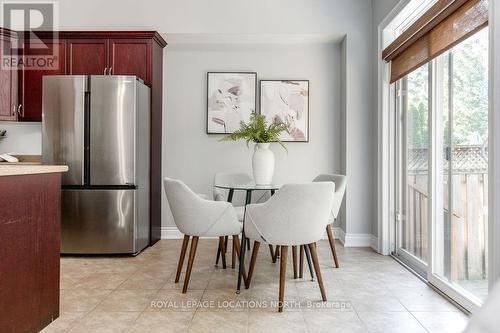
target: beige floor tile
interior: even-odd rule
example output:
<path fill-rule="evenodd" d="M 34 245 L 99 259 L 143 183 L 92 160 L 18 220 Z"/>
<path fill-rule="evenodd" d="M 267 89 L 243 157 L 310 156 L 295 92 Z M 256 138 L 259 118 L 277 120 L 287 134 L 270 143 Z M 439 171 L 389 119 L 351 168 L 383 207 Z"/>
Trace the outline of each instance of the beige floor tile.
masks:
<path fill-rule="evenodd" d="M 425 333 L 426 331 L 422 325 L 408 312 L 359 312 L 358 315 L 368 329 L 368 332 L 377 333 Z"/>
<path fill-rule="evenodd" d="M 372 311 L 377 312 L 407 312 L 406 308 L 394 297 L 388 296 L 353 296 L 349 298 L 352 305 L 356 312 L 370 312 Z"/>
<path fill-rule="evenodd" d="M 247 330 L 249 313 L 245 311 L 240 312 L 202 311 L 203 312 L 197 311 L 194 316 L 189 332 L 196 333 L 220 333 L 218 332 L 245 333 Z"/>
<path fill-rule="evenodd" d="M 144 311 L 196 311 L 196 310 L 200 304 L 200 301 L 204 292 L 203 290 L 189 290 L 184 294 L 179 290 L 173 290 L 165 289 L 159 291 L 155 296 L 151 298 L 150 302 Z"/>
<path fill-rule="evenodd" d="M 59 317 L 47 327 L 40 332 L 43 333 L 61 333 L 69 331 L 74 324 L 79 320 L 83 318 L 86 314 L 86 312 L 64 312 L 66 313 L 61 313 Z"/>
<path fill-rule="evenodd" d="M 410 291 L 397 297 L 402 304 L 406 308 L 411 312 L 419 311 L 423 312 L 430 311 L 443 311 L 456 312 L 460 311 L 457 307 L 440 295 L 436 293 L 422 292 L 416 292 Z"/>
<path fill-rule="evenodd" d="M 75 283 L 72 288 L 89 289 L 115 289 L 127 279 L 130 277 L 130 274 L 104 273 L 89 273 L 75 277 Z"/>
<path fill-rule="evenodd" d="M 119 285 L 118 289 L 141 289 L 158 290 L 164 286 L 169 282 L 171 275 L 167 276 L 155 276 L 150 274 L 144 273 L 139 273 L 133 275 L 123 282 L 123 283 Z"/>
<path fill-rule="evenodd" d="M 247 311 L 249 306 L 248 302 L 249 298 L 249 292 L 243 292 L 237 295 L 234 288 L 233 289 L 211 290 L 206 289 L 201 299 L 202 301 L 202 306 L 197 310 L 200 311 Z"/>
<path fill-rule="evenodd" d="M 287 311 L 280 313 L 274 312 L 254 311 L 250 311 L 248 320 L 249 322 L 248 333 L 258 333 L 263 332 L 267 333 L 271 332 L 276 333 L 307 332 L 306 324 L 303 316 L 300 311 Z"/>
<path fill-rule="evenodd" d="M 187 332 L 194 314 L 193 312 L 144 312 L 137 318 L 129 333 L 178 333 Z"/>
<path fill-rule="evenodd" d="M 70 289 L 68 290 L 61 290 L 60 295 L 60 308 L 61 312 L 73 312 L 80 311 L 87 312 L 92 310 L 107 296 L 112 292 L 112 290 L 92 289 Z"/>
<path fill-rule="evenodd" d="M 199 272 L 193 271 L 191 275 L 190 280 L 188 286 L 188 290 L 205 290 L 210 282 L 212 276 L 212 272 Z M 175 283 L 175 275 L 173 275 L 168 279 L 166 284 L 161 289 L 167 289 L 182 290 L 185 276 L 185 272 L 182 272 L 178 283 Z"/>
<path fill-rule="evenodd" d="M 454 333 L 463 332 L 463 331 L 467 325 L 469 318 L 468 316 L 461 312 L 412 312 L 413 316 L 430 332 L 434 333 Z"/>
<path fill-rule="evenodd" d="M 140 312 L 104 312 L 95 310 L 76 323 L 69 332 L 74 333 L 123 333 L 130 329 L 130 328 L 140 314 Z"/>
<path fill-rule="evenodd" d="M 307 265 L 304 260 L 304 279 L 293 279 L 291 259 L 288 264 L 285 295 L 288 307 L 284 313 L 277 313 L 279 263 L 272 263 L 267 246 L 261 246 L 251 288 L 242 290 L 240 295 L 235 294 L 237 271 L 230 268 L 230 247 L 228 253 L 228 268 L 215 267 L 217 239 L 200 240 L 187 295 L 181 293 L 186 267 L 185 261 L 179 284 L 173 283 L 182 240 L 163 240 L 134 257 L 62 257 L 61 262 L 61 317 L 46 328 L 45 332 L 62 332 L 72 329 L 77 332 L 127 332 L 129 328 L 134 332 L 186 332 L 191 326 L 191 332 L 203 331 L 294 332 L 321 332 L 325 327 L 330 332 L 401 332 L 422 332 L 426 329 L 432 332 L 452 332 L 460 330 L 468 319 L 449 302 L 391 258 L 379 255 L 367 248 L 345 248 L 338 244 L 337 251 L 341 264 L 341 268 L 334 268 L 331 254 L 327 241 L 321 241 L 318 245 L 319 258 L 328 301 L 322 303 L 317 281 L 311 282 Z M 247 250 L 246 267 L 251 257 Z"/>
<path fill-rule="evenodd" d="M 104 298 L 102 302 L 97 306 L 97 310 L 104 311 L 142 311 L 148 307 L 151 301 L 158 292 L 155 290 L 135 290 L 116 290 Z"/>
<path fill-rule="evenodd" d="M 355 312 L 340 312 L 332 313 L 323 311 L 305 310 L 303 314 L 307 327 L 310 332 L 318 333 L 343 332 L 356 333 L 367 332 L 367 329 L 361 321 Z"/>

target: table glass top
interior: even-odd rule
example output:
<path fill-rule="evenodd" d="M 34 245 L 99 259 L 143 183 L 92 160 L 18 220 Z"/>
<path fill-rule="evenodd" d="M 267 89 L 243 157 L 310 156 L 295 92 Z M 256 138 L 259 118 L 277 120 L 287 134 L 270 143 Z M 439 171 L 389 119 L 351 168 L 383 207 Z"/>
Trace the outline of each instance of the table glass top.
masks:
<path fill-rule="evenodd" d="M 246 183 L 237 183 L 239 184 L 231 183 L 223 183 L 215 184 L 214 186 L 218 188 L 224 189 L 243 190 L 277 190 L 281 187 L 280 186 L 275 184 L 268 184 L 264 185 L 256 184 L 253 182 L 250 182 Z"/>

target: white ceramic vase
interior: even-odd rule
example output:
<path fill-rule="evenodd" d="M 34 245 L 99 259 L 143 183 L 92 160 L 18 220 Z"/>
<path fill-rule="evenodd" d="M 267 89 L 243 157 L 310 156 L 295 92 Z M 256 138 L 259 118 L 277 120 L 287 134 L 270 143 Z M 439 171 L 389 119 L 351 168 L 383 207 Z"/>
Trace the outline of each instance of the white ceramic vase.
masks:
<path fill-rule="evenodd" d="M 257 185 L 268 185 L 272 183 L 273 173 L 274 175 L 275 159 L 274 154 L 269 148 L 271 143 L 257 143 L 254 148 L 254 152 L 252 160 L 252 164 L 254 180 Z"/>

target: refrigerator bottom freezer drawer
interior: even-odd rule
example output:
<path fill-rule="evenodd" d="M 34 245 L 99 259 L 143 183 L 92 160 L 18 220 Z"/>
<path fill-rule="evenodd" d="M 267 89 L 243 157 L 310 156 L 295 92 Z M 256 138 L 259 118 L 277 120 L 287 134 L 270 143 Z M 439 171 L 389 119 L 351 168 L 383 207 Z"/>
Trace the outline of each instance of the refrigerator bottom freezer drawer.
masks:
<path fill-rule="evenodd" d="M 66 254 L 132 254 L 140 251 L 147 245 L 147 241 L 137 236 L 143 233 L 138 231 L 136 217 L 137 205 L 136 190 L 62 190 L 62 204 L 61 225 L 62 229 L 61 242 L 61 253 Z"/>

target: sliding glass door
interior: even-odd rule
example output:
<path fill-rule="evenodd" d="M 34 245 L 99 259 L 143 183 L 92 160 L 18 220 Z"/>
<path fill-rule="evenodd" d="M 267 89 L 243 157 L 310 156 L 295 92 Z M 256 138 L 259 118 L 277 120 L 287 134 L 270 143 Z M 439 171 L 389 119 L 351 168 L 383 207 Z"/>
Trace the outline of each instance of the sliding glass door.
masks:
<path fill-rule="evenodd" d="M 425 65 L 410 73 L 396 84 L 398 125 L 397 136 L 397 183 L 396 246 L 394 254 L 418 273 L 469 310 L 477 308 L 487 296 L 488 290 L 488 214 L 488 29 L 483 29 Z"/>
<path fill-rule="evenodd" d="M 480 305 L 488 294 L 488 279 L 487 275 L 488 205 L 488 30 L 484 29 L 440 56 L 435 62 L 436 90 L 435 116 L 436 126 L 436 148 L 435 179 L 437 199 L 434 220 L 433 268 L 431 282 L 446 286 L 475 305 Z"/>
<path fill-rule="evenodd" d="M 399 140 L 399 156 L 400 164 L 398 182 L 400 190 L 399 209 L 397 228 L 398 233 L 396 255 L 415 270 L 421 273 L 425 272 L 428 258 L 428 200 L 430 175 L 429 170 L 429 76 L 430 66 L 425 65 L 411 73 L 398 83 L 398 95 L 400 96 L 399 113 L 400 124 L 398 134 Z"/>

